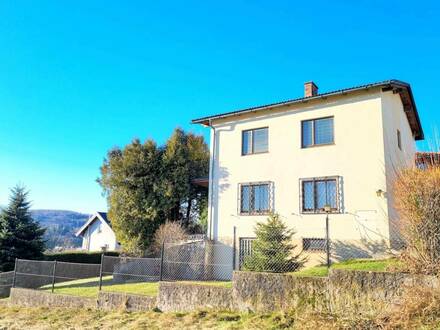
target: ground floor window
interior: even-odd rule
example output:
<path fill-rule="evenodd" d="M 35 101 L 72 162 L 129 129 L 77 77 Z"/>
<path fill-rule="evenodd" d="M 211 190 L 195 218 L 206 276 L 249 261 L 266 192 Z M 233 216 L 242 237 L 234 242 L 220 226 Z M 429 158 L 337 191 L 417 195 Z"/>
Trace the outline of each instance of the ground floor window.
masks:
<path fill-rule="evenodd" d="M 268 182 L 263 182 L 261 183 L 251 183 L 241 184 L 239 188 L 240 190 L 240 203 L 239 207 L 241 215 L 262 215 L 267 214 L 271 212 L 271 184 Z"/>
<path fill-rule="evenodd" d="M 340 210 L 339 204 L 340 200 L 339 177 L 327 177 L 323 178 L 301 179 L 301 190 L 302 194 L 301 199 L 301 213 L 323 213 L 326 205 L 330 206 L 331 212 L 339 212 Z"/>

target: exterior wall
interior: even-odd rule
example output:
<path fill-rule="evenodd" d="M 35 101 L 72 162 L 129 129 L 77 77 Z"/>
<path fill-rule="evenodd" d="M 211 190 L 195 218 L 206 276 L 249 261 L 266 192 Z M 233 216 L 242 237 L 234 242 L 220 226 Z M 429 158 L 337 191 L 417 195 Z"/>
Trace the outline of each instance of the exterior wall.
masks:
<path fill-rule="evenodd" d="M 104 246 L 108 246 L 105 250 L 110 251 L 119 250 L 119 245 L 116 240 L 115 234 L 111 228 L 108 224 L 104 223 L 98 219 L 95 219 L 86 230 L 83 237 L 83 241 L 82 248 L 88 251 L 102 251 Z"/>
<path fill-rule="evenodd" d="M 396 248 L 401 245 L 401 241 L 399 233 L 399 227 L 398 216 L 393 207 L 393 185 L 397 172 L 403 168 L 414 166 L 415 156 L 416 150 L 415 141 L 401 102 L 400 96 L 391 92 L 386 92 L 382 98 L 384 137 L 385 165 L 387 182 L 386 183 L 386 190 L 385 197 L 388 201 L 389 227 L 390 238 L 393 244 Z M 397 139 L 397 130 L 399 130 L 401 135 L 401 142 L 402 150 L 399 149 Z"/>
<path fill-rule="evenodd" d="M 302 238 L 325 238 L 325 214 L 302 214 L 300 208 L 300 179 L 313 177 L 338 176 L 342 177 L 342 213 L 330 215 L 330 237 L 336 249 L 333 254 L 335 258 L 347 258 L 349 253 L 357 253 L 363 257 L 385 253 L 390 238 L 388 216 L 390 209 L 386 198 L 377 197 L 376 190 L 388 191 L 389 187 L 386 178 L 389 168 L 385 158 L 391 151 L 392 137 L 384 134 L 389 131 L 396 115 L 399 120 L 402 137 L 402 147 L 405 151 L 405 159 L 409 159 L 414 152 L 414 139 L 408 134 L 409 126 L 399 114 L 399 96 L 379 89 L 330 99 L 327 103 L 312 101 L 300 105 L 288 106 L 254 114 L 249 114 L 218 120 L 212 123 L 216 133 L 211 138 L 211 156 L 215 155 L 211 172 L 210 210 L 212 218 L 211 238 L 224 242 L 230 242 L 235 226 L 237 240 L 241 237 L 253 237 L 256 222 L 265 220 L 267 216 L 239 216 L 239 184 L 247 182 L 270 181 L 274 184 L 274 211 L 280 214 L 284 221 L 296 231 L 295 239 L 302 243 Z M 301 121 L 334 115 L 334 145 L 301 149 Z M 269 126 L 269 153 L 241 156 L 242 130 Z"/>

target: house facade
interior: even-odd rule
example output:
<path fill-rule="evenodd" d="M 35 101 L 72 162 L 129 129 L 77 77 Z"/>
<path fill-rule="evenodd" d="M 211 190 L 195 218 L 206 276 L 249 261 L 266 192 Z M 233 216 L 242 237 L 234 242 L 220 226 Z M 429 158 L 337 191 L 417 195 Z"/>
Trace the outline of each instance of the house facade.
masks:
<path fill-rule="evenodd" d="M 96 251 L 115 251 L 120 250 L 121 247 L 119 243 L 117 242 L 115 234 L 111 226 L 111 224 L 105 212 L 96 212 L 95 214 L 91 215 L 85 224 L 77 231 L 76 236 L 78 237 L 82 237 L 82 249 L 89 252 Z"/>
<path fill-rule="evenodd" d="M 211 127 L 211 155 L 209 185 L 208 234 L 211 239 L 235 247 L 235 269 L 239 266 L 239 255 L 253 237 L 256 223 L 265 220 L 270 212 L 277 212 L 286 224 L 295 230 L 295 242 L 300 249 L 312 252 L 320 252 L 324 247 L 326 209 L 329 213 L 329 236 L 332 243 L 332 259 L 379 256 L 401 245 L 398 227 L 398 218 L 393 208 L 392 185 L 398 168 L 414 166 L 415 141 L 423 139 L 423 133 L 413 96 L 409 84 L 395 80 L 382 82 L 321 94 L 313 81 L 304 85 L 305 94 L 303 98 L 196 119 L 192 122 Z"/>

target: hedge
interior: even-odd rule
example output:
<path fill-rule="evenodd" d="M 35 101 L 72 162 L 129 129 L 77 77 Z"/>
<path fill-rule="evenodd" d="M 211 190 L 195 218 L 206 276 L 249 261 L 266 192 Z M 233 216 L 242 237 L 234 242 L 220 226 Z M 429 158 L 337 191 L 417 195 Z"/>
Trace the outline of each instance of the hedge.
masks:
<path fill-rule="evenodd" d="M 44 260 L 51 261 L 56 261 L 77 263 L 100 264 L 101 262 L 101 258 L 102 252 L 84 252 L 70 251 L 72 252 L 49 253 L 44 255 Z M 110 256 L 119 256 L 119 252 L 105 252 L 105 255 Z"/>

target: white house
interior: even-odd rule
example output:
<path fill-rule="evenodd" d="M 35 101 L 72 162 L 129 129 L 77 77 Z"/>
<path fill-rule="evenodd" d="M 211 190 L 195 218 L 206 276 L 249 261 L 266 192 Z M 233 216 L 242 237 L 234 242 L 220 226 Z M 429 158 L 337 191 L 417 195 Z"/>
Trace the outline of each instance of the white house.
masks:
<path fill-rule="evenodd" d="M 329 234 L 332 244 L 332 258 L 339 259 L 358 257 L 377 256 L 399 246 L 398 218 L 393 208 L 392 184 L 397 168 L 414 165 L 415 141 L 424 139 L 422 129 L 410 85 L 401 81 L 391 80 L 320 94 L 314 82 L 305 83 L 305 95 L 301 98 L 196 119 L 192 121 L 211 128 L 210 156 L 208 237 L 229 246 L 236 246 L 236 268 L 249 239 L 253 239 L 255 223 L 266 220 L 268 213 L 273 211 L 279 214 L 285 222 L 296 230 L 295 240 L 303 250 L 318 251 L 324 248 L 325 228 L 324 205 L 331 206 Z"/>
<path fill-rule="evenodd" d="M 120 249 L 120 244 L 117 242 L 115 234 L 112 229 L 111 224 L 105 212 L 95 212 L 87 221 L 78 231 L 75 235 L 83 238 L 82 249 L 89 251 L 115 251 Z"/>

